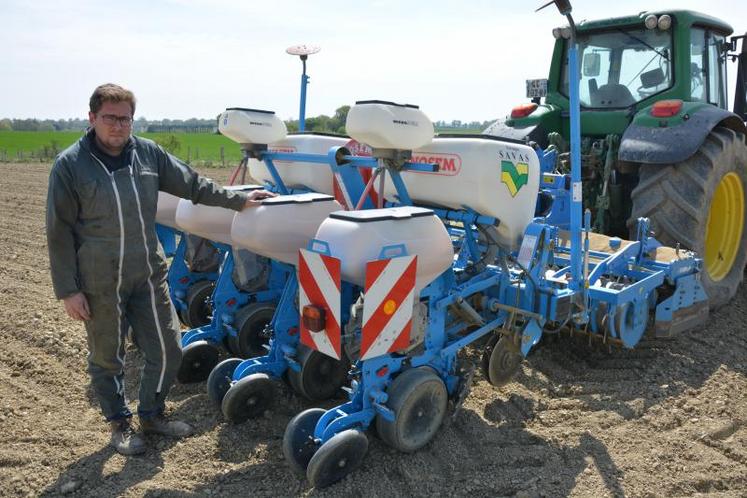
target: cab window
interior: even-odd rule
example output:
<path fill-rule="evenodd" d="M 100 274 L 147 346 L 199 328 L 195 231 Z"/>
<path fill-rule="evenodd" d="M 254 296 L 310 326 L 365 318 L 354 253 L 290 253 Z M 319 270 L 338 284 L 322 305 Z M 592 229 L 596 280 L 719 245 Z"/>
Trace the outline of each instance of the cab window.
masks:
<path fill-rule="evenodd" d="M 709 82 L 708 87 L 708 101 L 713 104 L 721 108 L 727 108 L 725 65 L 725 56 L 723 49 L 725 41 L 723 36 L 707 33 L 708 63 L 709 67 L 708 72 L 708 78 Z"/>
<path fill-rule="evenodd" d="M 701 29 L 694 29 L 691 31 L 690 56 L 690 96 L 693 101 L 706 101 L 706 86 L 705 77 L 706 73 L 705 58 L 706 49 L 705 40 L 705 30 Z"/>
<path fill-rule="evenodd" d="M 673 85 L 672 70 L 672 36 L 670 31 L 650 30 L 638 27 L 578 35 L 579 61 L 581 70 L 580 79 L 580 99 L 582 107 L 593 108 L 624 108 L 629 107 L 651 96 L 669 89 Z M 561 93 L 568 97 L 567 43 L 566 56 L 564 61 Z"/>
<path fill-rule="evenodd" d="M 725 37 L 700 28 L 695 28 L 691 31 L 690 64 L 690 95 L 692 100 L 706 102 L 721 108 L 727 108 L 726 72 L 725 56 L 723 49 L 725 42 Z"/>

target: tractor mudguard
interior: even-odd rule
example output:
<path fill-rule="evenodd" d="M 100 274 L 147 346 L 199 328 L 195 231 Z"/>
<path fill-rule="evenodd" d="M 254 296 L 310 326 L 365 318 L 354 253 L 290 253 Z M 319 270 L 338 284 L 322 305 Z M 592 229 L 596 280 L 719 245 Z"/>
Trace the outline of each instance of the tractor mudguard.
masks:
<path fill-rule="evenodd" d="M 620 160 L 631 162 L 651 164 L 669 164 L 682 162 L 697 152 L 710 132 L 719 124 L 745 134 L 745 125 L 739 117 L 728 111 L 709 105 L 697 105 L 689 111 L 690 103 L 686 103 L 678 117 L 659 120 L 648 115 L 650 108 L 645 109 L 639 113 L 639 117 L 627 128 L 622 137 L 618 155 Z M 657 120 L 665 126 L 656 126 Z"/>
<path fill-rule="evenodd" d="M 520 142 L 525 143 L 532 141 L 536 143 L 543 149 L 548 146 L 547 135 L 546 131 L 541 123 L 536 123 L 522 127 L 507 126 L 504 120 L 498 120 L 483 131 L 483 134 Z"/>

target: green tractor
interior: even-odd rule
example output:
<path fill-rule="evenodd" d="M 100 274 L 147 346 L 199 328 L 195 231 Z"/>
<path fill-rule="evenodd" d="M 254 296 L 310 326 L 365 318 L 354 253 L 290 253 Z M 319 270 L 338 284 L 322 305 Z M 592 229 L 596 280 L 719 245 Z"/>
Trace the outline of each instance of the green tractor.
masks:
<path fill-rule="evenodd" d="M 729 37 L 734 30 L 725 22 L 690 10 L 652 12 L 577 24 L 579 46 L 583 193 L 584 207 L 591 210 L 594 231 L 626 238 L 635 231 L 637 217 L 648 217 L 657 239 L 666 245 L 692 249 L 704 259 L 703 282 L 713 308 L 726 304 L 737 291 L 747 259 L 747 231 L 745 227 L 745 192 L 747 188 L 747 43 L 744 36 Z M 516 106 L 507 119 L 494 123 L 483 133 L 506 138 L 534 142 L 542 147 L 555 146 L 559 152 L 557 171 L 570 172 L 568 145 L 569 129 L 568 52 L 570 29 L 565 27 L 552 30 L 556 40 L 548 80 L 527 80 L 527 93 L 533 102 Z M 727 109 L 727 60 L 739 61 L 734 113 Z M 742 50 L 736 53 L 740 38 Z"/>

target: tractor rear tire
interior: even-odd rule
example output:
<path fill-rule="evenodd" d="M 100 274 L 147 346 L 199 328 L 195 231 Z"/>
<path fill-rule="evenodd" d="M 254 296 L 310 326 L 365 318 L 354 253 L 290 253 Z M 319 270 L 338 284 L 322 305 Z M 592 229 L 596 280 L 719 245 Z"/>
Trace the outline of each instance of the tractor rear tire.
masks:
<path fill-rule="evenodd" d="M 715 309 L 728 303 L 735 294 L 743 278 L 743 272 L 747 258 L 747 231 L 745 227 L 745 192 L 747 188 L 747 147 L 745 135 L 724 127 L 716 127 L 693 156 L 679 163 L 666 165 L 654 164 L 642 164 L 639 171 L 639 183 L 631 193 L 632 205 L 631 217 L 627 222 L 630 233 L 635 236 L 638 217 L 649 217 L 656 238 L 665 245 L 673 247 L 679 242 L 683 248 L 694 250 L 703 261 L 702 282 L 709 298 L 710 307 Z"/>

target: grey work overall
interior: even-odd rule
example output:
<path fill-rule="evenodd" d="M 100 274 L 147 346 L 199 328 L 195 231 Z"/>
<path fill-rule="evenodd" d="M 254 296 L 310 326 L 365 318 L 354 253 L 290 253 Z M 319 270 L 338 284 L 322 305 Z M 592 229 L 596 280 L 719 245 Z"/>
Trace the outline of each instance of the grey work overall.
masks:
<path fill-rule="evenodd" d="M 90 304 L 91 319 L 85 322 L 89 349 L 88 370 L 104 415 L 108 421 L 131 416 L 124 395 L 125 338 L 128 328 L 132 327 L 133 339 L 144 355 L 145 363 L 141 376 L 138 412 L 142 418 L 160 413 L 181 362 L 180 332 L 168 291 L 166 263 L 155 233 L 155 215 L 159 190 L 200 203 L 240 210 L 246 201 L 245 194 L 225 191 L 202 177 L 148 139 L 133 137 L 123 167 L 110 171 L 95 153 L 90 132 L 78 142 L 60 154 L 51 170 L 47 204 L 47 234 L 54 293 L 60 299 L 82 291 Z"/>

